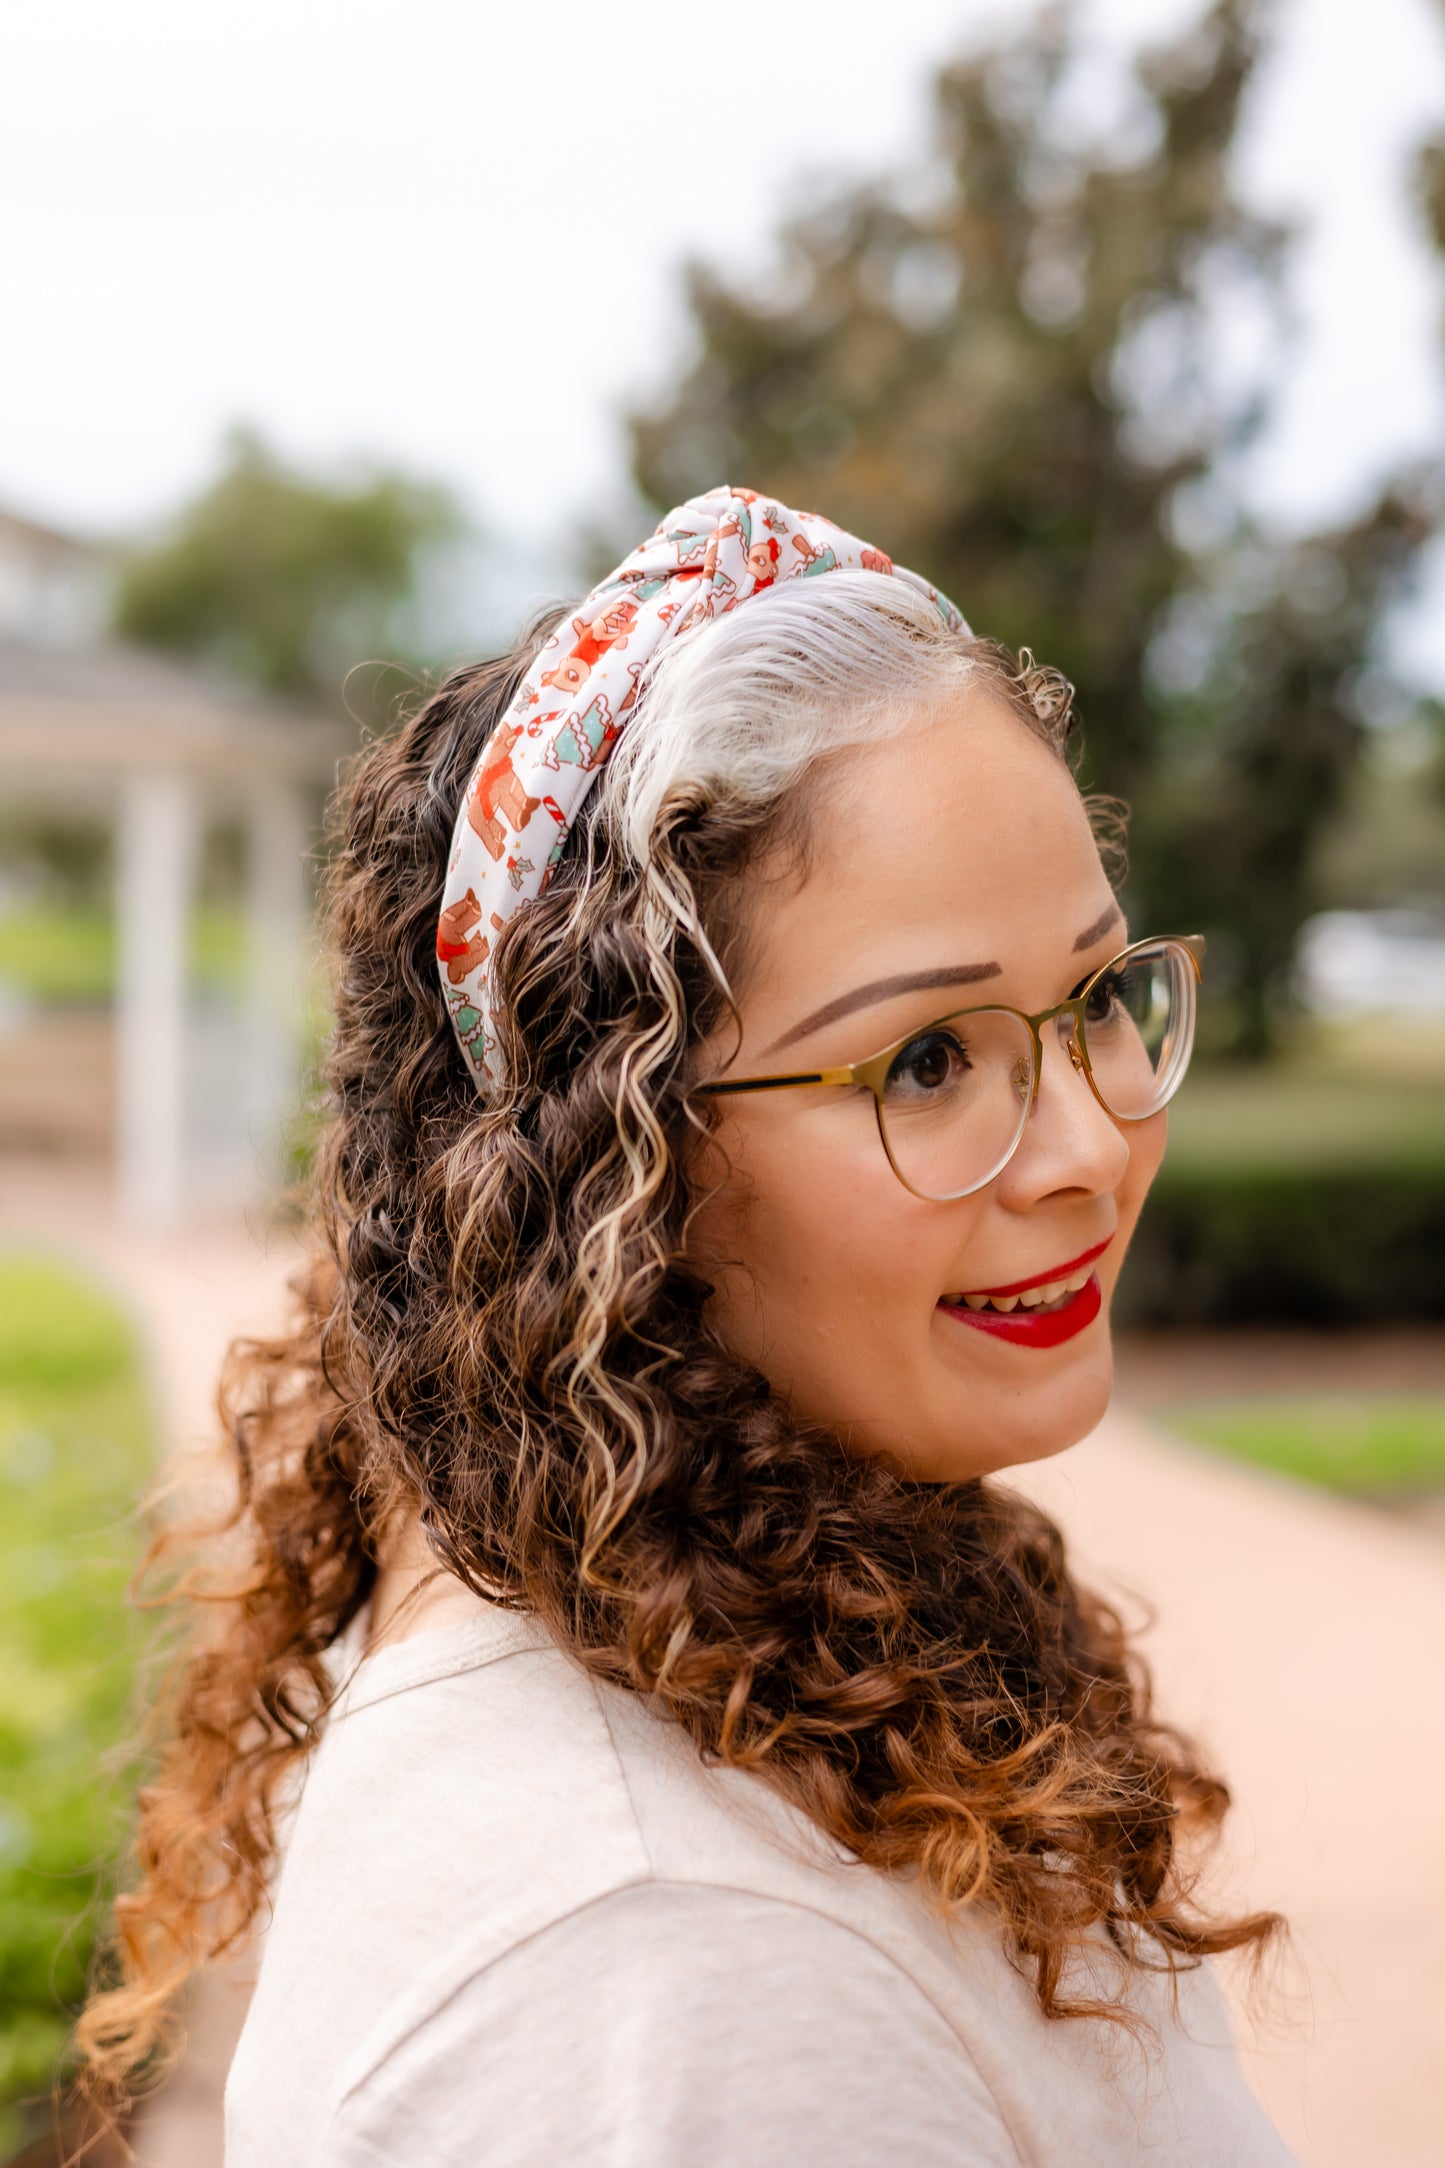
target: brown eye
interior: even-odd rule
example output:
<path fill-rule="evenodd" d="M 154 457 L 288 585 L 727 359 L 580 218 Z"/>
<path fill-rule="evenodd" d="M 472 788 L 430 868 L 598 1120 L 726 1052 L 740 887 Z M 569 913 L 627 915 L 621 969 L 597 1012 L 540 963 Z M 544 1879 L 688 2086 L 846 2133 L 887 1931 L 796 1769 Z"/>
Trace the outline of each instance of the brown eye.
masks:
<path fill-rule="evenodd" d="M 971 1066 L 966 1050 L 952 1034 L 936 1031 L 921 1035 L 900 1051 L 890 1067 L 885 1088 L 889 1099 L 925 1096 L 943 1091 L 958 1082 Z"/>
<path fill-rule="evenodd" d="M 1101 1025 L 1128 1008 L 1136 989 L 1134 973 L 1125 966 L 1105 972 L 1090 991 L 1085 1011 L 1086 1024 Z"/>

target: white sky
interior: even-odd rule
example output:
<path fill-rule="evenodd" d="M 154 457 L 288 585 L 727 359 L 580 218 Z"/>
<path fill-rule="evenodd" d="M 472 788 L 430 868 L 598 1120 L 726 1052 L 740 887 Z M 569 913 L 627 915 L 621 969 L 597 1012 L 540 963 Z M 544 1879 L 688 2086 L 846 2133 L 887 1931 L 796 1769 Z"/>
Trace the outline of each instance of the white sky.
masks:
<path fill-rule="evenodd" d="M 0 282 L 9 321 L 0 348 L 0 501 L 80 529 L 117 529 L 157 515 L 210 472 L 224 427 L 245 418 L 307 461 L 377 453 L 451 482 L 482 517 L 518 532 L 534 562 L 620 487 L 622 402 L 666 378 L 686 351 L 675 269 L 689 251 L 739 267 L 757 262 L 798 177 L 906 164 L 924 143 L 929 67 L 992 24 L 1018 18 L 1024 0 L 816 0 L 734 13 L 687 5 L 619 13 L 566 0 L 151 0 L 49 0 L 7 16 L 0 166 Z M 1432 0 L 1279 0 L 1280 45 L 1253 104 L 1240 169 L 1254 201 L 1307 214 L 1314 230 L 1295 291 L 1307 336 L 1276 427 L 1253 469 L 1260 506 L 1300 521 L 1347 511 L 1395 457 L 1445 442 L 1445 284 L 1402 207 L 1411 146 L 1445 116 L 1445 6 Z M 1114 43 L 1196 17 L 1199 0 L 1084 0 L 1084 14 Z M 1445 633 L 1421 632 L 1445 671 Z"/>

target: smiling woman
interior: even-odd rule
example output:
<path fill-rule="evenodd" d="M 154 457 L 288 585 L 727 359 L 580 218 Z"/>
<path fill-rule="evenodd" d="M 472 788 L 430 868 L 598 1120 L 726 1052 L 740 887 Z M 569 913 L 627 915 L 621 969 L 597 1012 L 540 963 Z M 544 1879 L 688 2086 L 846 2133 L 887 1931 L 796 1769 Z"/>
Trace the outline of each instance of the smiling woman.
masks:
<path fill-rule="evenodd" d="M 573 616 L 549 618 L 501 662 L 458 673 L 349 779 L 329 903 L 337 1014 L 317 1195 L 318 1256 L 291 1339 L 237 1348 L 228 1384 L 245 1564 L 206 1622 L 168 1715 L 173 1746 L 141 1813 L 138 1886 L 121 1904 L 117 1974 L 81 2027 L 97 2089 L 124 2084 L 189 1970 L 264 1927 L 258 1987 L 227 2090 L 229 2168 L 390 2161 L 544 2163 L 1258 2163 L 1287 2157 L 1238 2077 L 1208 1957 L 1269 1939 L 1273 1918 L 1211 1919 L 1189 1901 L 1194 1848 L 1220 1823 L 1228 1794 L 1151 1711 L 1144 1674 L 1112 1611 L 1073 1581 L 1055 1527 L 991 1475 L 1082 1439 L 1110 1396 L 1109 1307 L 1188 1059 L 1198 954 L 1189 937 L 1128 937 L 1109 881 L 1120 808 L 1078 792 L 1065 681 L 969 632 L 947 600 L 837 528 L 738 490 L 682 506 Z"/>
<path fill-rule="evenodd" d="M 1087 1250 L 1097 1252 L 1099 1283 L 1110 1291 L 1163 1149 L 1167 1115 L 1124 1126 L 1102 1106 L 1066 1049 L 1078 1045 L 1078 1018 L 1065 1009 L 1035 1075 L 1029 1026 L 1000 1006 L 935 1022 L 940 988 L 988 981 L 992 1001 L 1053 1005 L 1078 979 L 1079 927 L 1100 965 L 1121 927 L 1075 778 L 1049 742 L 1027 726 L 980 670 L 980 683 L 815 779 L 810 877 L 776 877 L 765 859 L 755 875 L 770 890 L 739 985 L 736 1051 L 718 1084 L 786 1046 L 814 1054 L 824 1077 L 857 1046 L 861 1017 L 895 1042 L 872 1062 L 874 1090 L 832 1080 L 727 1096 L 710 1141 L 717 1162 L 694 1220 L 696 1250 L 715 1285 L 714 1308 L 730 1345 L 784 1384 L 795 1410 L 932 1480 L 959 1480 L 1052 1452 L 1088 1433 L 1105 1410 L 1112 1375 L 1108 1333 L 1052 1347 L 1048 1374 L 1020 1381 L 1016 1339 L 959 1329 L 960 1292 L 1064 1279 Z M 908 878 L 872 840 L 878 803 L 911 806 Z M 942 960 L 963 927 L 993 961 L 959 967 Z M 849 989 L 817 1003 L 831 981 Z M 937 965 L 898 968 L 934 953 Z"/>

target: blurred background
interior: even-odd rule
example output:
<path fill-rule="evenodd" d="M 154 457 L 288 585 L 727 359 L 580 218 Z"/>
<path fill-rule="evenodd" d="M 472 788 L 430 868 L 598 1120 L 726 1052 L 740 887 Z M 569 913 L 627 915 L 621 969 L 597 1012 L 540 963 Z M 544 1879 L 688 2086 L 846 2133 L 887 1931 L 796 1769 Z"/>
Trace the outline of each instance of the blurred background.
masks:
<path fill-rule="evenodd" d="M 325 798 L 348 751 L 393 722 L 440 667 L 507 641 L 532 607 L 578 594 L 673 503 L 724 478 L 820 509 L 944 586 L 978 629 L 1028 647 L 1074 680 L 1086 747 L 1080 781 L 1132 807 L 1125 907 L 1135 929 L 1207 934 L 1199 1045 L 1120 1295 L 1117 1406 L 1089 1444 L 1037 1479 L 1087 1566 L 1164 1614 L 1150 1636 L 1170 1712 L 1203 1726 L 1240 1793 L 1228 1871 L 1251 1901 L 1286 1903 L 1301 1931 L 1270 2025 L 1240 2010 L 1251 2074 L 1303 2161 L 1392 2167 L 1438 2160 L 1442 2004 L 1431 1961 L 1445 1918 L 1426 1816 L 1445 1776 L 1436 1669 L 1445 1611 L 1445 6 L 1438 0 L 917 1 L 618 20 L 557 0 L 506 13 L 456 3 L 57 0 L 9 24 L 0 253 L 10 322 L 0 360 L 0 1585 L 0 2160 L 55 2156 L 44 2104 L 124 1823 L 137 1638 L 122 1598 L 142 1538 L 134 1503 L 164 1454 L 201 1442 L 226 1337 L 274 1319 L 297 1239 L 284 1197 L 309 1151 L 308 1086 L 327 1023 L 311 928 Z M 197 2051 L 137 2141 L 151 2161 L 207 2161 L 229 2018 L 201 2007 Z"/>

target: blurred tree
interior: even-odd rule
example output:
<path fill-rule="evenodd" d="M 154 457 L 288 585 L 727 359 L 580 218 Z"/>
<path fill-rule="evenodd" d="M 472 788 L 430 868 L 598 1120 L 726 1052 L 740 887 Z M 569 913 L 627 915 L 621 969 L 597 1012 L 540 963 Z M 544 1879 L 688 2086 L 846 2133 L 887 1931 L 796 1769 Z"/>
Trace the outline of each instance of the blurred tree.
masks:
<path fill-rule="evenodd" d="M 1437 249 L 1445 254 L 1445 128 L 1422 144 L 1417 151 L 1414 176 L 1415 195 Z"/>
<path fill-rule="evenodd" d="M 1414 190 L 1417 205 L 1438 255 L 1445 260 L 1445 126 L 1419 147 L 1415 163 Z M 1445 804 L 1445 704 L 1435 697 L 1424 701 L 1418 718 L 1423 728 L 1435 739 L 1436 751 L 1425 784 L 1440 804 Z M 1445 335 L 1445 311 L 1441 314 L 1441 332 Z M 1445 0 L 1438 9 L 1445 23 Z"/>
<path fill-rule="evenodd" d="M 125 638 L 218 663 L 266 690 L 338 705 L 346 671 L 361 658 L 411 659 L 416 648 L 414 610 L 424 556 L 461 533 L 461 517 L 447 493 L 393 472 L 378 471 L 351 489 L 329 486 L 289 469 L 250 431 L 231 438 L 228 462 L 220 478 L 184 509 L 167 535 L 132 552 L 121 569 L 114 627 Z"/>
<path fill-rule="evenodd" d="M 1198 26 L 1133 63 L 1125 114 L 1106 131 L 1078 117 L 1099 89 L 1074 5 L 1046 5 L 1004 43 L 943 68 L 935 84 L 937 155 L 920 188 L 888 179 L 842 189 L 783 224 L 777 274 L 747 291 L 694 262 L 686 280 L 698 356 L 669 405 L 631 418 L 635 480 L 659 510 L 726 477 L 823 509 L 944 586 L 976 627 L 1061 665 L 1076 684 L 1086 735 L 1085 784 L 1129 799 L 1138 843 L 1124 895 L 1135 923 L 1215 926 L 1235 972 L 1233 1051 L 1256 1056 L 1271 1046 L 1273 1002 L 1306 901 L 1304 871 L 1314 830 L 1336 805 L 1360 739 L 1354 692 L 1362 649 L 1424 535 L 1418 514 L 1391 491 L 1350 530 L 1300 544 L 1267 541 L 1243 517 L 1234 487 L 1238 458 L 1263 423 L 1289 328 L 1282 287 L 1292 229 L 1256 216 L 1235 198 L 1228 159 L 1270 11 L 1265 0 L 1215 0 Z M 1192 622 L 1209 633 L 1201 666 L 1179 683 Z"/>
<path fill-rule="evenodd" d="M 1097 781 L 1126 794 L 1150 756 L 1158 723 L 1142 663 L 1160 612 L 1194 569 L 1169 515 L 1180 486 L 1200 481 L 1249 436 L 1257 415 L 1248 389 L 1234 397 L 1211 376 L 1212 322 L 1223 289 L 1242 312 L 1272 310 L 1284 231 L 1243 210 L 1230 192 L 1226 158 L 1254 57 L 1253 5 L 1223 0 L 1200 31 L 1141 61 L 1124 141 L 1089 142 L 1070 118 L 1081 56 L 1072 7 L 1046 7 L 1004 46 L 945 67 L 936 82 L 938 158 L 931 201 L 886 181 L 854 187 L 786 224 L 777 292 L 745 294 L 695 263 L 687 279 L 700 355 L 670 408 L 632 421 L 637 481 L 662 509 L 725 475 L 807 505 L 822 496 L 829 514 L 945 586 L 975 626 L 1062 664 L 1079 687 Z"/>
<path fill-rule="evenodd" d="M 1371 732 L 1359 772 L 1338 815 L 1320 832 L 1309 872 L 1322 909 L 1420 909 L 1445 921 L 1445 737 L 1439 704 L 1427 705 L 1400 728 Z"/>
<path fill-rule="evenodd" d="M 1161 703 L 1155 763 L 1142 788 L 1131 843 L 1131 873 L 1145 897 L 1165 897 L 1170 916 L 1210 928 L 1214 971 L 1230 987 L 1233 1029 L 1228 1051 L 1243 1059 L 1261 1059 L 1275 1049 L 1290 1011 L 1290 979 L 1296 936 L 1305 916 L 1335 899 L 1319 884 L 1320 852 L 1354 785 L 1363 783 L 1370 711 L 1396 694 L 1378 652 L 1381 623 L 1416 575 L 1420 548 L 1442 518 L 1435 477 L 1425 469 L 1396 478 L 1356 520 L 1316 535 L 1270 542 L 1244 521 L 1179 603 L 1151 658 L 1155 682 L 1172 680 L 1172 698 Z"/>

